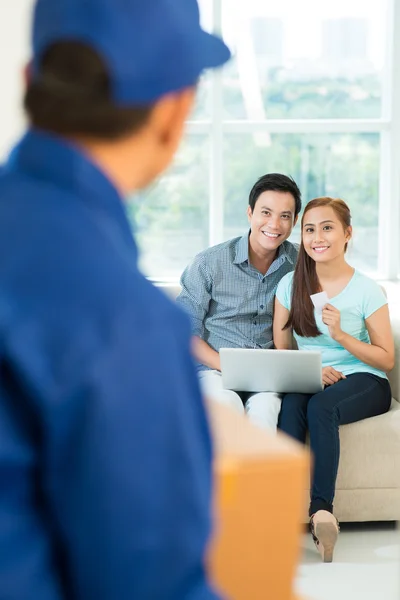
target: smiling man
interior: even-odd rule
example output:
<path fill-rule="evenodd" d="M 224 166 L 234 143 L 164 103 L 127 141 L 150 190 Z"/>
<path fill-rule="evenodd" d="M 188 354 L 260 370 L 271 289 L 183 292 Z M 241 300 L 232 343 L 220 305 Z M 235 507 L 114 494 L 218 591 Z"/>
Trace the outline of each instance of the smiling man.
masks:
<path fill-rule="evenodd" d="M 287 241 L 297 220 L 301 207 L 301 193 L 293 179 L 281 174 L 266 174 L 257 181 L 250 192 L 247 212 L 251 230 L 244 235 L 212 247 L 199 254 L 183 273 L 181 280 L 182 290 L 177 300 L 191 315 L 193 331 L 193 350 L 199 365 L 199 376 L 203 391 L 206 396 L 231 406 L 241 412 L 245 412 L 253 422 L 265 429 L 275 430 L 282 400 L 279 395 L 268 393 L 246 394 L 223 389 L 221 373 L 219 351 L 221 347 L 242 348 L 269 348 L 273 346 L 272 327 L 274 298 L 277 286 L 282 277 L 294 269 L 297 256 L 297 247 Z"/>

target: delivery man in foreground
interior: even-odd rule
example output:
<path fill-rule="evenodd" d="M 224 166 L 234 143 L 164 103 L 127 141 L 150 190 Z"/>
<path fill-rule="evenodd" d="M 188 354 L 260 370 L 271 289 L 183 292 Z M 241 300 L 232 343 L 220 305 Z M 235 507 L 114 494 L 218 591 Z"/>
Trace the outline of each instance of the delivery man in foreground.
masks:
<path fill-rule="evenodd" d="M 0 177 L 0 598 L 11 600 L 208 600 L 216 597 L 205 576 L 204 558 L 210 533 L 211 447 L 207 422 L 190 353 L 190 325 L 185 316 L 141 275 L 137 266 L 137 250 L 125 212 L 123 198 L 153 181 L 169 164 L 179 144 L 201 71 L 227 62 L 230 53 L 222 41 L 200 29 L 197 0 L 37 0 L 33 19 L 33 54 L 25 100 L 29 126 L 13 160 Z"/>

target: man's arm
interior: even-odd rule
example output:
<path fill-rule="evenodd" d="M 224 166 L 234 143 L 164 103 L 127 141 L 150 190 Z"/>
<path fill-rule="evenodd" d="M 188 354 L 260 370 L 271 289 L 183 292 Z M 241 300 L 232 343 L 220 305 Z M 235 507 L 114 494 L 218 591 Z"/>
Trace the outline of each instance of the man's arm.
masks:
<path fill-rule="evenodd" d="M 293 349 L 293 335 L 291 329 L 284 329 L 289 317 L 289 310 L 283 306 L 280 302 L 276 296 L 275 298 L 275 302 L 273 324 L 273 337 L 274 345 L 276 349 Z"/>
<path fill-rule="evenodd" d="M 192 352 L 198 362 L 214 370 L 221 371 L 220 357 L 219 353 L 212 348 L 203 340 L 197 336 L 193 336 L 192 341 Z"/>
<path fill-rule="evenodd" d="M 181 292 L 177 298 L 177 302 L 189 315 L 191 319 L 193 336 L 192 343 L 192 352 L 196 360 L 200 363 L 213 369 L 220 370 L 220 364 L 219 353 L 210 347 L 204 340 L 204 322 L 207 316 L 212 295 L 212 277 L 207 266 L 204 254 L 199 254 L 194 260 L 184 271 L 181 278 Z"/>
<path fill-rule="evenodd" d="M 216 597 L 206 581 L 204 561 L 211 528 L 210 511 L 211 485 L 211 448 L 207 422 L 190 353 L 190 333 L 188 323 L 174 309 L 151 327 L 143 325 L 142 334 L 123 322 L 117 334 L 118 347 L 99 356 L 97 362 L 87 368 L 85 380 L 78 382 L 73 400 L 75 415 L 69 415 L 71 425 L 63 450 L 64 460 L 55 467 L 48 482 L 48 490 L 61 544 L 65 549 L 68 568 L 77 597 L 100 600 L 131 600 L 135 598 L 157 600 L 210 600 Z M 59 417 L 63 414 L 63 408 L 59 407 Z"/>

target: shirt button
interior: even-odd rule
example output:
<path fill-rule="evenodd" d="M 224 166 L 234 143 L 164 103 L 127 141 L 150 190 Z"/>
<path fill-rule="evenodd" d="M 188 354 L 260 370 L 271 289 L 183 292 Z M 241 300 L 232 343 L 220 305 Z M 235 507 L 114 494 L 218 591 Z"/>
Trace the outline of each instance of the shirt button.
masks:
<path fill-rule="evenodd" d="M 264 305 L 260 305 L 260 308 L 263 309 L 264 309 Z"/>

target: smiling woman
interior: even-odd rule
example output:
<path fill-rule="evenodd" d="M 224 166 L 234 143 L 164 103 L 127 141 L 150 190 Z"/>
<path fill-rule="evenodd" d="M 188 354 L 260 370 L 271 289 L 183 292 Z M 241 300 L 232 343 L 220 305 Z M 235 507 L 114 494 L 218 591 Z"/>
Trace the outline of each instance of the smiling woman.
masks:
<path fill-rule="evenodd" d="M 288 320 L 287 327 L 291 327 L 300 335 L 313 337 L 320 334 L 314 320 L 314 307 L 310 296 L 323 290 L 327 292 L 329 297 L 333 297 L 347 282 L 355 271 L 344 259 L 352 233 L 350 209 L 343 200 L 326 197 L 314 199 L 308 203 L 302 218 L 302 241 L 299 252 L 298 263 L 294 277 L 293 286 L 294 293 Z"/>
<path fill-rule="evenodd" d="M 351 423 L 388 412 L 392 394 L 386 374 L 394 367 L 394 345 L 386 297 L 377 283 L 351 267 L 344 258 L 352 232 L 350 210 L 342 200 L 324 197 L 308 202 L 302 220 L 302 238 L 296 270 L 282 278 L 277 288 L 274 317 L 274 344 L 278 350 L 290 347 L 293 333 L 299 350 L 318 351 L 322 358 L 322 379 L 326 389 L 316 394 L 287 394 L 283 397 L 279 423 L 280 429 L 304 444 L 309 430 L 311 447 L 315 460 L 309 513 L 313 539 L 325 562 L 332 562 L 334 546 L 339 532 L 337 521 L 333 515 L 333 505 L 339 456 L 339 425 Z M 325 292 L 329 301 L 319 311 L 313 307 L 311 296 L 318 292 Z"/>
<path fill-rule="evenodd" d="M 351 219 L 350 212 L 346 204 L 340 200 L 335 200 L 335 209 L 330 206 L 331 200 L 326 198 L 327 203 L 323 205 L 319 205 L 319 200 L 315 201 L 314 209 L 311 201 L 307 215 L 307 221 L 315 221 L 303 224 L 303 244 L 314 258 L 314 260 L 318 260 L 319 255 L 324 255 L 322 260 L 332 259 L 332 255 L 335 251 L 337 256 L 341 256 L 343 251 L 347 251 L 348 244 L 352 235 Z M 338 213 L 341 215 L 339 220 Z M 330 218 L 321 218 L 321 216 Z"/>

